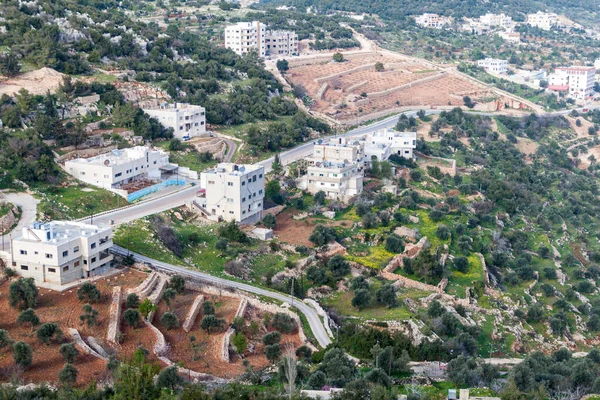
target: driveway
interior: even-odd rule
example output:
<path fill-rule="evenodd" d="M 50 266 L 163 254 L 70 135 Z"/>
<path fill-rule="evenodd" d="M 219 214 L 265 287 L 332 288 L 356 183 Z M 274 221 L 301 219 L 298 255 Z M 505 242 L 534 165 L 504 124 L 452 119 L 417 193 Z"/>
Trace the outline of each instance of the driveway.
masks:
<path fill-rule="evenodd" d="M 34 198 L 31 194 L 25 193 L 0 193 L 0 200 L 4 200 L 17 206 L 20 208 L 22 213 L 16 227 L 10 232 L 0 237 L 0 250 L 10 251 L 10 235 L 15 236 L 20 235 L 23 228 L 35 222 L 37 215 L 37 205 L 39 201 Z"/>

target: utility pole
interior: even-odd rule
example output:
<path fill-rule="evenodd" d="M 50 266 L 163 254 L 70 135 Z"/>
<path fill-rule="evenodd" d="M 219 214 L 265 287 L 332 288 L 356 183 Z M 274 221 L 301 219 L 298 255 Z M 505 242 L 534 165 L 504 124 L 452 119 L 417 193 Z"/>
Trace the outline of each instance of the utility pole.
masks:
<path fill-rule="evenodd" d="M 292 277 L 291 292 L 291 306 L 294 307 L 294 277 Z"/>

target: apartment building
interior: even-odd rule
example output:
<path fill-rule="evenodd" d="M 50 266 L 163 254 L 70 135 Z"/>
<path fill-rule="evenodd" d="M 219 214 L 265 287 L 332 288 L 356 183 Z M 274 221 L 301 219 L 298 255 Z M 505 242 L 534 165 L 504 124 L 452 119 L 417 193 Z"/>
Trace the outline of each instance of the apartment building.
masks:
<path fill-rule="evenodd" d="M 298 47 L 298 35 L 292 31 L 267 31 L 265 45 L 266 43 L 266 51 L 267 55 L 278 56 L 291 56 L 298 55 L 299 52 Z"/>
<path fill-rule="evenodd" d="M 205 108 L 197 105 L 193 105 L 185 103 L 175 103 L 173 104 L 165 103 L 155 107 L 143 108 L 143 111 L 152 117 L 156 118 L 165 128 L 172 128 L 174 137 L 185 140 L 204 134 L 206 131 L 206 113 Z"/>
<path fill-rule="evenodd" d="M 147 179 L 161 179 L 161 168 L 169 164 L 169 158 L 168 153 L 143 146 L 136 146 L 131 148 L 116 150 L 93 157 L 73 159 L 65 163 L 66 172 L 78 179 L 89 184 L 106 189 L 118 189 L 124 184 Z"/>
<path fill-rule="evenodd" d="M 360 194 L 363 188 L 363 174 L 358 163 L 352 162 L 317 162 L 307 167 L 307 175 L 301 178 L 300 187 L 313 194 L 322 191 L 326 194 L 327 198 L 348 202 L 351 198 Z"/>
<path fill-rule="evenodd" d="M 399 132 L 392 128 L 386 128 L 368 134 L 365 138 L 365 150 L 368 146 L 372 148 L 376 145 L 385 145 L 389 146 L 389 155 L 394 154 L 407 158 L 413 158 L 413 152 L 416 147 L 416 132 Z M 384 161 L 388 158 L 378 158 L 378 161 Z M 365 159 L 369 156 L 365 155 Z"/>
<path fill-rule="evenodd" d="M 313 154 L 308 163 L 314 164 L 316 162 L 325 162 L 323 161 L 335 162 L 358 163 L 362 161 L 364 153 L 363 151 L 363 147 L 356 139 L 337 138 L 324 142 L 320 141 L 313 146 Z"/>
<path fill-rule="evenodd" d="M 486 58 L 486 59 L 478 61 L 478 66 L 484 68 L 486 72 L 498 74 L 504 74 L 508 72 L 508 60 L 495 59 L 491 58 Z"/>
<path fill-rule="evenodd" d="M 201 187 L 205 192 L 205 197 L 200 199 L 201 204 L 210 217 L 229 221 L 233 220 L 242 223 L 254 223 L 260 221 L 263 208 L 265 184 L 264 167 L 255 165 L 239 165 L 231 163 L 220 163 L 213 169 L 201 173 Z"/>
<path fill-rule="evenodd" d="M 428 28 L 441 29 L 450 24 L 451 20 L 447 17 L 436 14 L 425 13 L 419 16 L 415 17 L 415 21 L 417 25 Z"/>
<path fill-rule="evenodd" d="M 549 75 L 549 81 L 548 90 L 567 93 L 572 98 L 581 100 L 593 96 L 596 71 L 594 67 L 590 67 L 572 66 L 574 67 L 560 68 L 556 68 L 554 73 Z"/>
<path fill-rule="evenodd" d="M 521 34 L 518 32 L 504 31 L 506 32 L 500 32 L 498 35 L 504 40 L 510 43 L 514 43 L 517 44 L 521 42 Z"/>
<path fill-rule="evenodd" d="M 266 29 L 266 25 L 257 21 L 252 22 L 238 22 L 237 24 L 228 26 L 225 29 L 225 46 L 233 51 L 240 56 L 254 51 L 261 57 L 266 57 L 266 38 L 267 34 Z"/>
<path fill-rule="evenodd" d="M 534 14 L 527 14 L 527 24 L 534 27 L 537 27 L 544 30 L 549 30 L 558 25 L 558 15 L 554 13 L 546 13 L 539 11 Z"/>
<path fill-rule="evenodd" d="M 478 19 L 481 23 L 490 27 L 499 27 L 508 28 L 513 26 L 513 22 L 511 17 L 504 14 L 505 13 L 497 14 L 488 13 L 482 16 Z"/>
<path fill-rule="evenodd" d="M 108 252 L 112 244 L 112 232 L 110 227 L 105 227 L 78 222 L 66 221 L 55 221 L 46 223 L 36 222 L 30 226 L 23 228 L 22 235 L 11 241 L 11 257 L 12 265 L 18 275 L 25 277 L 32 277 L 38 283 L 50 283 L 60 285 L 64 285 L 77 280 L 103 274 L 109 270 L 113 256 Z"/>

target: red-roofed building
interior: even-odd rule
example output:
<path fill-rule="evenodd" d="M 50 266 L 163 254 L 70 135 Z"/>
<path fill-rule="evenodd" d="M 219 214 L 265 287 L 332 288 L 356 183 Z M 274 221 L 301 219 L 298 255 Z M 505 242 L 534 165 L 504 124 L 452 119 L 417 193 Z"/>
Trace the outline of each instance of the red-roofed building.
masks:
<path fill-rule="evenodd" d="M 595 67 L 575 67 L 556 68 L 554 73 L 549 76 L 549 84 L 548 89 L 555 91 L 568 91 L 569 96 L 576 99 L 584 99 L 592 96 L 595 79 Z"/>

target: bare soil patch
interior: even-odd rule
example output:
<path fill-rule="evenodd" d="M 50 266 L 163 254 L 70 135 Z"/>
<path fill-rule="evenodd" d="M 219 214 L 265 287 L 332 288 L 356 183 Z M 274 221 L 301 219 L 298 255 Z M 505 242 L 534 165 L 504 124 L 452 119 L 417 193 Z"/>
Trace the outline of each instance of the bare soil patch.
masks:
<path fill-rule="evenodd" d="M 56 322 L 65 334 L 64 342 L 69 342 L 68 328 L 76 328 L 84 338 L 92 336 L 101 341 L 105 338 L 108 322 L 108 316 L 110 304 L 110 295 L 113 286 L 121 286 L 125 288 L 136 286 L 144 280 L 146 274 L 133 270 L 128 270 L 123 273 L 96 281 L 96 285 L 103 295 L 99 302 L 92 304 L 93 308 L 99 312 L 97 326 L 89 327 L 80 323 L 79 317 L 82 313 L 81 309 L 84 303 L 79 301 L 76 294 L 76 288 L 60 293 L 39 287 L 38 304 L 35 311 L 42 324 L 50 322 Z M 40 343 L 35 334 L 29 326 L 20 326 L 15 322 L 20 312 L 9 306 L 8 299 L 8 293 L 10 282 L 1 282 L 0 287 L 0 329 L 6 329 L 9 333 L 10 338 L 15 341 L 23 341 L 31 346 L 33 353 L 33 363 L 21 375 L 14 366 L 14 362 L 11 350 L 7 349 L 0 351 L 0 381 L 8 382 L 15 373 L 25 383 L 57 382 L 59 372 L 65 364 L 59 352 L 60 343 L 54 343 L 47 345 Z M 105 374 L 105 362 L 92 356 L 84 355 L 80 350 L 80 355 L 74 365 L 79 371 L 77 386 L 84 386 L 93 380 L 101 380 Z"/>
<path fill-rule="evenodd" d="M 50 68 L 45 67 L 37 70 L 24 73 L 12 78 L 6 79 L 0 83 L 0 95 L 4 94 L 13 95 L 19 92 L 19 90 L 24 89 L 35 95 L 45 95 L 49 90 L 52 94 L 57 91 L 63 79 L 63 74 Z"/>

